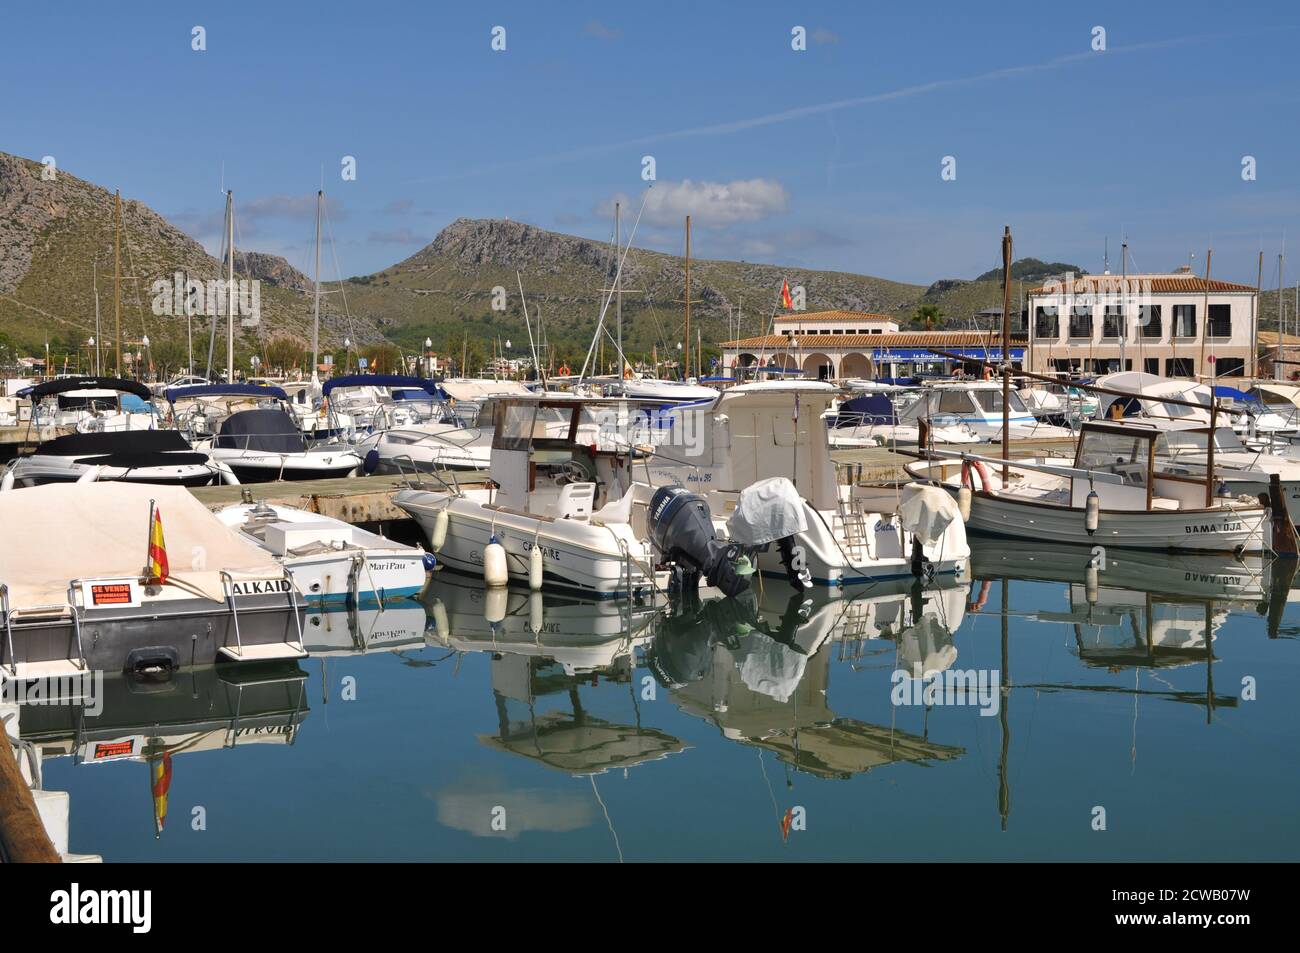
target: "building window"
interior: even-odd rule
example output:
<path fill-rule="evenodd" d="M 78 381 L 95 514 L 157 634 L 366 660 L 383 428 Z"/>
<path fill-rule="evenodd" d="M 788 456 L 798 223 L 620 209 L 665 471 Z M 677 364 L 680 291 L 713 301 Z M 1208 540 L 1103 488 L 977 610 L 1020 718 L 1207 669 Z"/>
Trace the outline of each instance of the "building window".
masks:
<path fill-rule="evenodd" d="M 1035 309 L 1035 324 L 1034 333 L 1036 338 L 1058 339 L 1060 335 L 1058 309 L 1054 306 L 1040 306 Z"/>
<path fill-rule="evenodd" d="M 1227 304 L 1212 304 L 1208 306 L 1207 325 L 1207 336 L 1211 338 L 1231 338 L 1231 306 Z"/>
<path fill-rule="evenodd" d="M 1165 377 L 1190 377 L 1194 375 L 1195 371 L 1195 361 L 1190 358 L 1170 358 L 1165 361 L 1166 367 Z"/>
<path fill-rule="evenodd" d="M 1195 305 L 1174 305 L 1172 309 L 1173 315 L 1173 336 L 1180 338 L 1195 338 L 1197 335 Z"/>
<path fill-rule="evenodd" d="M 1090 305 L 1072 306 L 1069 321 L 1069 338 L 1091 339 L 1093 327 L 1092 309 Z"/>
<path fill-rule="evenodd" d="M 1147 358 L 1143 360 L 1143 369 L 1145 373 L 1155 376 L 1159 376 L 1160 372 L 1160 358 Z"/>
<path fill-rule="evenodd" d="M 1163 334 L 1162 306 L 1157 304 L 1151 305 L 1142 305 L 1139 310 L 1140 325 L 1142 329 L 1141 334 L 1143 338 L 1161 338 Z M 1158 373 L 1154 371 L 1150 373 Z"/>
<path fill-rule="evenodd" d="M 1126 331 L 1121 305 L 1108 305 L 1104 310 L 1102 334 L 1103 338 L 1127 338 Z"/>
<path fill-rule="evenodd" d="M 1232 358 L 1225 357 L 1217 359 L 1214 368 L 1214 374 L 1219 377 L 1244 376 L 1245 363 L 1244 358 Z"/>

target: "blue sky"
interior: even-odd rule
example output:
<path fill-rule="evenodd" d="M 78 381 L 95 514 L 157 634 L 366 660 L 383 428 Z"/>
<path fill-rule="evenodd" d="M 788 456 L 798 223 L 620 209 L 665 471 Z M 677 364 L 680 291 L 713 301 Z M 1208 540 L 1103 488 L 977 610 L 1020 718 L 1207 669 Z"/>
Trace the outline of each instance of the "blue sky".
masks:
<path fill-rule="evenodd" d="M 682 213 L 694 214 L 693 254 L 860 272 L 919 283 L 973 275 L 997 265 L 1002 225 L 1012 225 L 1018 253 L 1100 269 L 1107 235 L 1115 271 L 1121 234 L 1130 241 L 1130 270 L 1166 271 L 1213 246 L 1215 276 L 1252 282 L 1262 246 L 1267 286 L 1286 231 L 1300 240 L 1300 138 L 1294 118 L 1300 91 L 1292 66 L 1300 30 L 1300 10 L 1284 3 L 863 4 L 571 3 L 398 4 L 377 2 L 52 4 L 12 6 L 0 36 L 0 149 L 33 158 L 54 155 L 61 168 L 148 204 L 213 248 L 220 223 L 222 178 L 234 190 L 242 247 L 279 253 L 306 270 L 310 260 L 312 195 L 323 174 L 342 273 L 367 274 L 407 257 L 457 217 L 506 217 L 603 240 L 609 236 L 611 201 L 626 196 L 628 224 L 643 199 L 642 156 L 655 156 L 657 177 L 635 243 L 680 253 Z M 357 159 L 356 181 L 340 180 L 344 155 Z M 206 52 L 190 49 L 194 25 L 206 28 Z M 791 50 L 791 28 L 808 32 L 807 51 Z M 1257 179 L 1242 181 L 1242 156 L 1255 157 Z M 491 29 L 506 29 L 506 51 L 491 50 Z M 956 158 L 956 180 L 940 179 L 944 156 Z M 1090 49 L 1095 26 L 1106 29 L 1106 51 Z"/>

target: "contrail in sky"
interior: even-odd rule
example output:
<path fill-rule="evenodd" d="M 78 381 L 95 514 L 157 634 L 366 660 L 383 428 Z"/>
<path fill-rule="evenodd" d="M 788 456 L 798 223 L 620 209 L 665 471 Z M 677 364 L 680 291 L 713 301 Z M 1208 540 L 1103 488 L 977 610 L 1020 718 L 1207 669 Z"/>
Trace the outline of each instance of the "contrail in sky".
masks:
<path fill-rule="evenodd" d="M 726 135 L 771 125 L 864 106 L 904 99 L 948 89 L 960 88 L 1000 79 L 1054 70 L 1088 60 L 1102 61 L 1107 56 L 1145 52 L 1193 44 L 1221 38 L 1226 34 L 1201 34 L 1115 47 L 1103 52 L 1089 50 L 1062 56 L 1038 63 L 1000 68 L 971 76 L 937 80 L 873 94 L 796 107 L 765 115 L 653 134 L 612 143 L 599 143 L 579 149 L 479 167 L 462 173 L 418 179 L 412 182 L 430 182 L 471 177 L 506 169 L 545 163 L 574 161 L 619 150 L 658 143 L 708 136 Z"/>

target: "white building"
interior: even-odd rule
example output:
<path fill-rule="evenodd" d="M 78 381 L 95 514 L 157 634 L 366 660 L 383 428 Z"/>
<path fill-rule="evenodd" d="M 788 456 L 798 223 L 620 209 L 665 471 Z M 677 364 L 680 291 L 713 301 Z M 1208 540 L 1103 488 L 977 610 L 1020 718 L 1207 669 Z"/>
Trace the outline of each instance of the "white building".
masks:
<path fill-rule="evenodd" d="M 1172 274 L 1066 276 L 1060 280 L 1048 282 L 1028 293 L 1029 370 L 1038 372 L 1063 371 L 1099 374 L 1130 369 L 1167 377 L 1237 377 L 1251 372 L 1257 304 L 1255 287 L 1199 277 L 1184 268 Z"/>

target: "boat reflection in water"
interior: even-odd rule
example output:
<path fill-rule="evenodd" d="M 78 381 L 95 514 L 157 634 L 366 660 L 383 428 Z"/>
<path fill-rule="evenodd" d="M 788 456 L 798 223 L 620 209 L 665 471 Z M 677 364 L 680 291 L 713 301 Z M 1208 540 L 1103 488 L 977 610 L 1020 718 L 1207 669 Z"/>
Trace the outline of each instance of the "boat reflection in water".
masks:
<path fill-rule="evenodd" d="M 951 580 L 935 588 L 908 583 L 788 596 L 787 588 L 772 586 L 762 593 L 706 602 L 688 599 L 674 605 L 662 621 L 648 655 L 648 665 L 682 711 L 714 723 L 727 739 L 773 752 L 782 763 L 821 778 L 848 778 L 887 763 L 954 760 L 965 749 L 937 744 L 924 737 L 835 715 L 830 706 L 829 684 L 832 658 L 855 662 L 872 653 L 893 652 L 895 668 L 940 672 L 952 665 L 958 655 L 951 636 L 963 619 L 966 589 Z"/>
<path fill-rule="evenodd" d="M 45 760 L 69 757 L 76 765 L 128 761 L 144 765 L 139 789 L 141 800 L 152 800 L 155 836 L 161 836 L 166 822 L 168 795 L 179 756 L 196 752 L 220 750 L 248 744 L 291 745 L 309 711 L 305 685 L 307 676 L 294 660 L 187 667 L 183 669 L 109 673 L 68 696 L 19 706 L 19 737 L 37 757 L 39 782 Z M 66 848 L 66 815 L 60 831 L 51 832 L 62 853 Z"/>
<path fill-rule="evenodd" d="M 490 652 L 491 683 L 498 719 L 497 732 L 478 736 L 480 743 L 576 776 L 591 776 L 664 758 L 688 747 L 680 739 L 642 724 L 634 680 L 635 648 L 650 639 L 656 611 L 621 600 L 583 600 L 503 588 L 484 590 L 476 580 L 441 573 L 425 590 L 424 601 L 428 616 L 427 643 L 462 652 Z M 628 685 L 628 724 L 592 715 L 584 706 L 583 689 L 594 689 L 603 680 Z"/>

